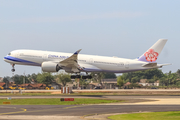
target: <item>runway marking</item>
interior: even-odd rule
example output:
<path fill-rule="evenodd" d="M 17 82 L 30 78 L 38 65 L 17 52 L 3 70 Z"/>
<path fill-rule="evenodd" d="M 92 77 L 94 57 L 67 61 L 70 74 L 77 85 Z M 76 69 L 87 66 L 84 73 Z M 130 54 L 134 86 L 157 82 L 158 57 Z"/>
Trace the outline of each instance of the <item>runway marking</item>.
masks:
<path fill-rule="evenodd" d="M 37 110 L 27 111 L 25 108 L 26 113 L 33 112 L 40 112 L 52 110 L 65 109 L 67 109 L 74 108 L 88 106 L 86 105 L 82 105 L 80 106 L 73 106 L 62 108 L 53 108 L 49 109 Z M 1 114 L 0 113 L 0 115 L 1 115 Z"/>
<path fill-rule="evenodd" d="M 16 109 L 16 107 L 12 107 L 0 106 L 0 108 L 11 108 Z"/>
<path fill-rule="evenodd" d="M 63 109 L 61 108 L 53 108 L 49 109 L 37 110 L 27 111 L 25 111 L 29 113 L 30 112 L 41 112 L 51 110 Z"/>
<path fill-rule="evenodd" d="M 29 112 L 27 113 L 32 112 L 40 112 L 52 110 L 56 110 L 61 109 L 61 110 L 66 109 L 76 108 L 81 107 L 90 106 L 92 105 L 80 105 L 78 106 L 72 106 L 61 108 L 53 108 L 49 109 L 37 110 L 27 111 L 27 109 L 21 108 L 19 108 L 23 110 L 22 111 L 12 112 L 4 113 L 0 113 L 0 115 L 10 114 L 14 114 L 26 112 L 26 113 Z M 2 108 L 9 108 L 16 109 L 16 107 L 10 107 L 0 106 Z"/>
<path fill-rule="evenodd" d="M 80 106 L 73 106 L 71 107 L 66 107 L 62 109 L 64 109 L 75 108 Z"/>
<path fill-rule="evenodd" d="M 61 108 L 56 108 L 52 109 L 54 108 L 50 109 L 38 110 L 31 111 L 27 111 L 27 109 L 21 108 L 19 108 L 24 110 L 22 111 L 12 112 L 4 113 L 0 113 L 0 115 L 5 114 L 17 113 L 26 112 L 36 112 L 45 111 L 59 109 L 63 109 Z M 2 108 L 11 108 L 16 109 L 16 107 L 8 107 L 0 106 Z"/>
<path fill-rule="evenodd" d="M 65 109 L 73 108 L 80 107 L 89 106 L 91 105 L 82 105 L 78 106 L 73 106 L 62 108 Z"/>
<path fill-rule="evenodd" d="M 23 111 L 12 112 L 4 113 L 0 113 L 0 115 L 13 114 L 19 113 L 26 112 L 26 109 L 22 108 L 19 108 L 23 110 Z"/>

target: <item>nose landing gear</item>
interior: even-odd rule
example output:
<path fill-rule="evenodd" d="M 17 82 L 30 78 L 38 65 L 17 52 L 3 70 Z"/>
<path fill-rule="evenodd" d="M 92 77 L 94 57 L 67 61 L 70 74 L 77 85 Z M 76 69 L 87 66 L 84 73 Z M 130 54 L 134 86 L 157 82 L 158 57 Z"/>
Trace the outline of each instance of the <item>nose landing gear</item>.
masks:
<path fill-rule="evenodd" d="M 12 68 L 11 71 L 14 72 L 15 72 L 15 67 L 14 69 L 15 64 L 12 64 Z"/>

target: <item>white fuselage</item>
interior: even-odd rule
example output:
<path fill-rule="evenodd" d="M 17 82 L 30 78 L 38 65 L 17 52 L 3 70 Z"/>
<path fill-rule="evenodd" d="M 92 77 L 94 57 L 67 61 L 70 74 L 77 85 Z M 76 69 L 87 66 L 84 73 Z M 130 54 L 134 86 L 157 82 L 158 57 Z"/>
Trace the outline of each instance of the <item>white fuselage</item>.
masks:
<path fill-rule="evenodd" d="M 144 64 L 147 64 L 147 62 L 139 61 L 136 59 L 133 60 L 129 59 L 120 58 L 114 57 L 110 57 L 91 55 L 79 54 L 77 60 L 78 63 L 81 68 L 84 68 L 79 72 L 109 72 L 120 73 L 133 71 L 149 69 L 154 68 L 158 68 L 156 67 L 143 67 Z M 53 52 L 48 51 L 32 50 L 15 50 L 5 57 L 4 56 L 4 61 L 5 61 L 11 64 L 25 65 L 38 66 L 42 67 L 41 66 L 43 62 L 47 62 L 50 61 L 58 64 L 60 62 L 70 57 L 73 53 Z M 65 69 L 67 68 L 64 68 L 66 72 L 71 72 Z"/>

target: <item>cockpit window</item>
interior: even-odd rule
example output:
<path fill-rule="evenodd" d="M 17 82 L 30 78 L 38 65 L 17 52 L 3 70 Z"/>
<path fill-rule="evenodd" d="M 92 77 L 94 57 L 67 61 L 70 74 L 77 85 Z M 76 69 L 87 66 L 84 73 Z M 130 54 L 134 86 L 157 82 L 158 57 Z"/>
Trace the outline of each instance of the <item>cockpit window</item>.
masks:
<path fill-rule="evenodd" d="M 11 55 L 11 53 L 7 54 L 10 55 Z"/>

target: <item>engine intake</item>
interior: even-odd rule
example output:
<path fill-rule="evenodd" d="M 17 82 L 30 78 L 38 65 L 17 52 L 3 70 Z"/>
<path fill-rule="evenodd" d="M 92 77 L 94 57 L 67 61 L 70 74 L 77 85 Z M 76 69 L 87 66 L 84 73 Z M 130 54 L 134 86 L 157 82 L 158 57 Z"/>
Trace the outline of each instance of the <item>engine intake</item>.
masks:
<path fill-rule="evenodd" d="M 62 69 L 57 63 L 51 62 L 43 62 L 41 66 L 43 72 L 57 72 L 61 69 Z"/>

